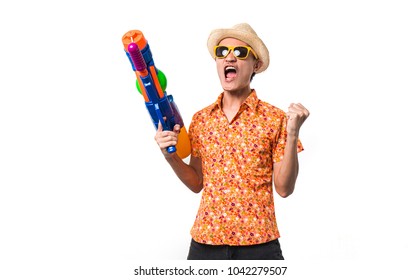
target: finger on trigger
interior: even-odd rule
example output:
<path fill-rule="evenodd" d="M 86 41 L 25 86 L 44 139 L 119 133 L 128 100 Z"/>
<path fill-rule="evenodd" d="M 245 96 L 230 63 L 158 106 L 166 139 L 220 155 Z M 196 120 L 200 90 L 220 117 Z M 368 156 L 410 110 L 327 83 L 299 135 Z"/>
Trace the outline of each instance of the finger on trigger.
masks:
<path fill-rule="evenodd" d="M 158 132 L 162 132 L 163 131 L 163 127 L 160 121 L 158 122 L 158 126 L 157 130 Z"/>

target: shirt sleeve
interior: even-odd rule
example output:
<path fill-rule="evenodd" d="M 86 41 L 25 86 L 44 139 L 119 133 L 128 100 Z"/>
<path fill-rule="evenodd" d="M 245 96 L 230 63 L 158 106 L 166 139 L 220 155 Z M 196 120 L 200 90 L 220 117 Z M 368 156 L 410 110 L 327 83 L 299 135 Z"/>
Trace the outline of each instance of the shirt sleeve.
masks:
<path fill-rule="evenodd" d="M 191 144 L 191 155 L 195 157 L 201 157 L 200 151 L 199 146 L 200 148 L 199 139 L 199 138 L 197 134 L 198 130 L 199 132 L 198 125 L 197 115 L 195 114 L 192 119 L 189 129 L 188 133 Z"/>
<path fill-rule="evenodd" d="M 281 162 L 283 158 L 287 140 L 287 133 L 286 129 L 287 125 L 287 119 L 286 115 L 283 115 L 281 119 L 279 128 L 276 135 L 273 147 L 273 152 L 272 150 L 273 158 L 273 162 Z M 300 140 L 301 139 L 298 139 L 297 148 L 297 153 L 298 153 L 304 150 L 303 146 Z"/>

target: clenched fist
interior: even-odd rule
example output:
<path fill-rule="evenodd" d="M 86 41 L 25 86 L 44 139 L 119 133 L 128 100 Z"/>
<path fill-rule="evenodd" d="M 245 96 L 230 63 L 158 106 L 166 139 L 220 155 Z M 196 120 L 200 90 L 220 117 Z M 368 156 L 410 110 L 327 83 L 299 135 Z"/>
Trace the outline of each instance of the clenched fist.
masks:
<path fill-rule="evenodd" d="M 293 134 L 297 136 L 299 134 L 299 130 L 302 125 L 304 122 L 308 117 L 310 113 L 302 104 L 298 103 L 291 103 L 286 114 L 288 119 L 287 128 L 287 133 L 293 135 Z"/>

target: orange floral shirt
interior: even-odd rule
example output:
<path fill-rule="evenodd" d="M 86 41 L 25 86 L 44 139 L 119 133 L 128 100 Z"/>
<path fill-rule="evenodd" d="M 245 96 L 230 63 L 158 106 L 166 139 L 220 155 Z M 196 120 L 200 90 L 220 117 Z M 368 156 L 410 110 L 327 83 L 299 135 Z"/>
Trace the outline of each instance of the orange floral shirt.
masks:
<path fill-rule="evenodd" d="M 189 135 L 192 146 L 192 156 L 199 157 L 202 161 L 203 183 L 203 190 L 200 204 L 191 233 L 193 239 L 200 243 L 216 245 L 250 245 L 264 243 L 280 237 L 276 221 L 275 212 L 272 181 L 273 173 L 273 162 L 281 162 L 286 144 L 286 124 L 287 118 L 284 111 L 258 99 L 254 89 L 230 123 L 221 109 L 223 94 L 220 94 L 216 102 L 194 114 L 189 130 Z M 302 152 L 303 148 L 299 140 L 298 145 L 298 152 Z"/>

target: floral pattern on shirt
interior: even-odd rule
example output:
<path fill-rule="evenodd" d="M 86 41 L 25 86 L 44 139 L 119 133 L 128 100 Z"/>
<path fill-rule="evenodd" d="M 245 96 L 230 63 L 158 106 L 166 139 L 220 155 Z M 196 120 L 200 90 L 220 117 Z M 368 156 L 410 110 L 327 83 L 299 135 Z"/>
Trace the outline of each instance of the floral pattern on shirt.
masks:
<path fill-rule="evenodd" d="M 272 178 L 273 174 L 273 163 L 282 161 L 287 135 L 286 129 L 287 119 L 285 112 L 259 99 L 253 90 L 230 123 L 221 109 L 223 93 L 219 95 L 217 102 L 194 114 L 189 130 L 189 135 L 192 147 L 192 156 L 199 157 L 202 161 L 203 183 L 203 190 L 200 204 L 191 233 L 194 240 L 200 243 L 218 245 L 250 245 L 264 243 L 280 237 L 276 221 L 273 194 Z M 298 153 L 304 149 L 298 140 Z"/>

